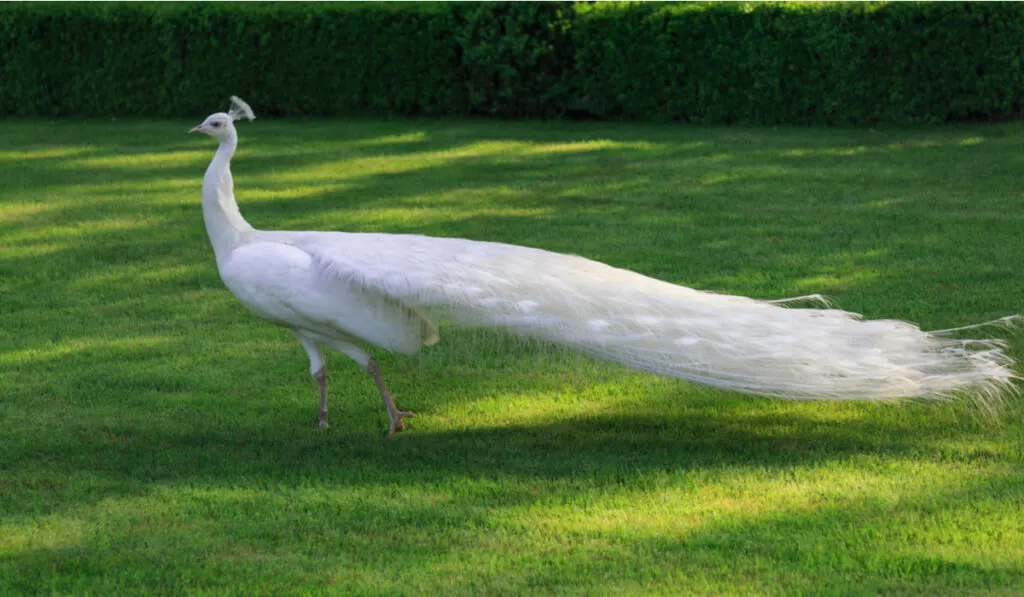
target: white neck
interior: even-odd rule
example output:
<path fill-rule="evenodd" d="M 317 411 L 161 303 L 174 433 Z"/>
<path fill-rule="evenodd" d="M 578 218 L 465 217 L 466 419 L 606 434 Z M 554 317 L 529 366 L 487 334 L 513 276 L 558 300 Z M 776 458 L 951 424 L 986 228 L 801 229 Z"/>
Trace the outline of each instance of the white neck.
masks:
<path fill-rule="evenodd" d="M 207 230 L 218 264 L 221 265 L 233 249 L 244 243 L 250 235 L 253 229 L 241 215 L 234 196 L 232 176 L 230 170 L 230 162 L 237 145 L 237 137 L 233 130 L 230 136 L 222 141 L 204 176 L 202 190 L 202 199 L 203 215 Z"/>

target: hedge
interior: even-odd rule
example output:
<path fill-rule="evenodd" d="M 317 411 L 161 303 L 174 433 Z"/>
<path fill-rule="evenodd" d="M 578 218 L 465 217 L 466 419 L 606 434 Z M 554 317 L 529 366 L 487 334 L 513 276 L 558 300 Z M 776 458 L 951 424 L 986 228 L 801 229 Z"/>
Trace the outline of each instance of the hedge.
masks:
<path fill-rule="evenodd" d="M 573 24 L 577 50 L 576 72 L 582 97 L 588 98 L 589 109 L 602 116 L 674 119 L 703 122 L 818 123 L 924 122 L 1006 118 L 1019 113 L 1024 72 L 1021 68 L 1021 54 L 1024 49 L 1024 6 L 1008 3 L 916 3 L 797 5 L 763 4 L 740 6 L 730 4 L 653 6 L 646 4 L 609 7 L 595 5 L 582 12 Z"/>
<path fill-rule="evenodd" d="M 244 97 L 263 115 L 322 116 L 385 114 L 446 116 L 479 115 L 508 118 L 573 116 L 758 124 L 908 123 L 1011 118 L 1019 113 L 1023 86 L 1024 6 L 1014 3 L 493 3 L 347 4 L 290 3 L 136 4 L 6 3 L 0 6 L 0 116 L 203 116 L 233 93 Z"/>

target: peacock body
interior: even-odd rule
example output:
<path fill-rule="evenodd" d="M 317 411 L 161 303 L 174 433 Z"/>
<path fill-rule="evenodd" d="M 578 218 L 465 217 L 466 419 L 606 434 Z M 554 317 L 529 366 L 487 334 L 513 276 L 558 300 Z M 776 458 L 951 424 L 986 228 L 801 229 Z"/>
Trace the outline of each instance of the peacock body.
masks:
<path fill-rule="evenodd" d="M 522 337 L 540 339 L 641 370 L 751 394 L 793 399 L 860 400 L 938 399 L 966 393 L 989 407 L 1013 387 L 1015 376 L 1003 342 L 989 339 L 962 340 L 947 332 L 925 332 L 912 323 L 893 320 L 865 320 L 856 314 L 832 308 L 793 308 L 780 301 L 766 301 L 694 290 L 579 257 L 514 245 L 459 239 L 395 234 L 256 230 L 242 218 L 235 200 L 229 163 L 237 145 L 236 118 L 253 118 L 251 108 L 235 97 L 231 112 L 213 114 L 192 130 L 209 134 L 221 142 L 203 181 L 203 214 L 222 280 L 244 305 L 263 319 L 291 329 L 310 356 L 310 370 L 320 387 L 322 426 L 326 426 L 326 371 L 321 347 L 345 352 L 373 376 L 385 402 L 393 432 L 405 427 L 402 419 L 413 415 L 396 409 L 375 361 L 361 346 L 367 344 L 408 355 L 440 340 L 436 323 L 441 317 L 457 326 L 505 329 Z"/>

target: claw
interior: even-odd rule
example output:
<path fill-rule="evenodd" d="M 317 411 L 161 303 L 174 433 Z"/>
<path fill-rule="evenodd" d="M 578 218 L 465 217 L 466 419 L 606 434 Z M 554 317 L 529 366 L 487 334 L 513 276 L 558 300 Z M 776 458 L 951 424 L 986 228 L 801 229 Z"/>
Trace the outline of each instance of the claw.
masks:
<path fill-rule="evenodd" d="M 396 411 L 395 417 L 391 418 L 391 423 L 388 435 L 389 438 L 399 431 L 403 431 L 406 430 L 406 426 L 403 420 L 405 418 L 414 418 L 415 416 L 414 412 L 404 411 Z"/>

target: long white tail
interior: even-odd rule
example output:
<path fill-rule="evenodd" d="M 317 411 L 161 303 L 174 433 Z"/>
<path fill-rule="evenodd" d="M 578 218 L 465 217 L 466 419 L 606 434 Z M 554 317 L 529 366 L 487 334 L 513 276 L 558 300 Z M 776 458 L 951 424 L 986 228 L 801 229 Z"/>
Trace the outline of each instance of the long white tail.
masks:
<path fill-rule="evenodd" d="M 952 338 L 952 331 L 923 332 L 914 324 L 892 320 L 863 320 L 859 315 L 831 308 L 817 309 L 790 308 L 784 304 L 698 291 L 578 257 L 510 245 L 418 236 L 332 233 L 297 233 L 291 241 L 315 255 L 325 276 L 375 291 L 463 326 L 501 327 L 523 336 L 551 341 L 641 370 L 753 394 L 795 399 L 854 400 L 896 400 L 909 397 L 940 398 L 961 394 L 973 395 L 982 405 L 993 406 L 1004 393 L 1014 391 L 1013 364 L 1000 340 Z"/>

